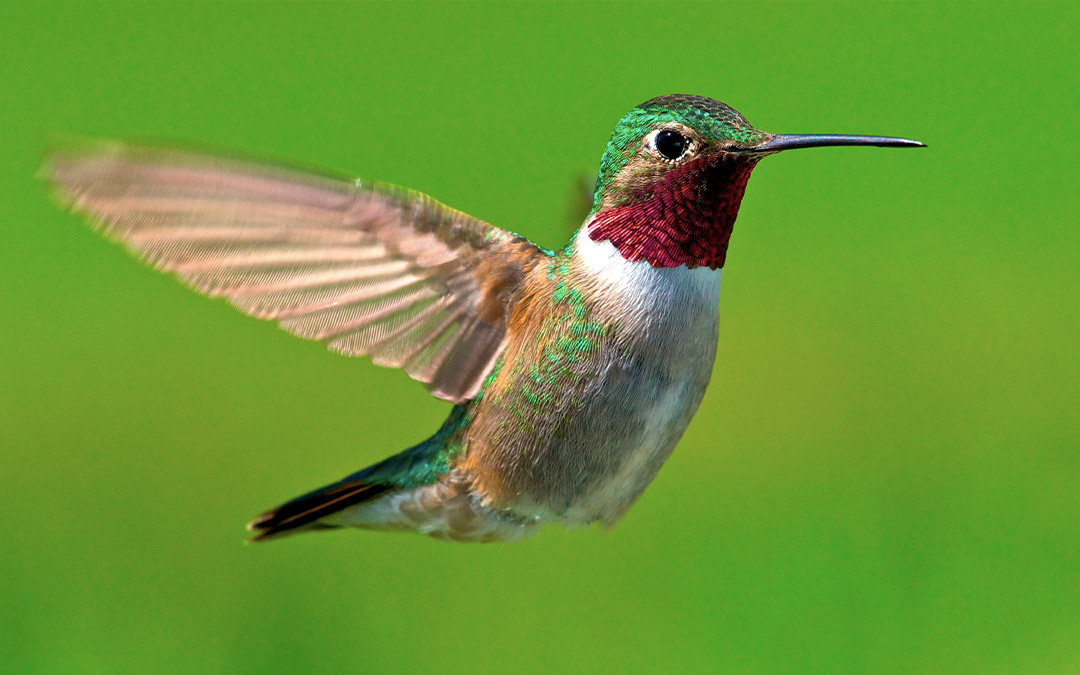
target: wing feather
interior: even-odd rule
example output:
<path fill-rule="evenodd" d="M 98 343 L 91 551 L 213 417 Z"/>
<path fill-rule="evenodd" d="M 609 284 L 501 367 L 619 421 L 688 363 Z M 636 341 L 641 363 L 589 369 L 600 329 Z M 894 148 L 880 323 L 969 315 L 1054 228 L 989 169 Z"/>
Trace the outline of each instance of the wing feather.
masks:
<path fill-rule="evenodd" d="M 146 146 L 91 142 L 55 152 L 46 163 L 44 174 L 71 209 L 85 214 L 108 235 L 157 268 L 172 273 L 198 292 L 226 299 L 244 313 L 277 322 L 286 330 L 301 337 L 324 341 L 331 350 L 352 356 L 369 355 L 379 365 L 402 367 L 439 397 L 458 402 L 474 396 L 505 343 L 507 311 L 529 270 L 549 255 L 523 238 L 448 208 L 422 194 L 247 159 Z"/>

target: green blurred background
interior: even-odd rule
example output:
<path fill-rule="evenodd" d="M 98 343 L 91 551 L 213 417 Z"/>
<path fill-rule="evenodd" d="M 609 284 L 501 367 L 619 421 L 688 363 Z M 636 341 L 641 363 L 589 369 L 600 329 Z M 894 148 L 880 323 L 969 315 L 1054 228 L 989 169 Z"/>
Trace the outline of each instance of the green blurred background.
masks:
<path fill-rule="evenodd" d="M 0 196 L 0 514 L 0 672 L 905 672 L 1080 673 L 1080 312 L 1077 108 L 1078 4 L 261 5 L 5 4 L 0 9 Z M 750 183 L 725 271 L 719 355 L 710 391 L 683 442 L 642 500 L 614 531 L 549 529 L 521 545 L 455 546 L 415 536 L 340 531 L 245 548 L 242 524 L 259 511 L 426 438 L 449 410 L 403 374 L 335 355 L 189 292 L 58 210 L 32 176 L 50 133 L 163 138 L 266 154 L 406 185 L 551 247 L 570 234 L 576 183 L 593 173 L 615 120 L 647 97 L 672 92 L 699 93 L 728 101 L 764 130 L 906 135 L 929 143 L 929 150 L 830 149 L 790 153 L 764 162 Z"/>

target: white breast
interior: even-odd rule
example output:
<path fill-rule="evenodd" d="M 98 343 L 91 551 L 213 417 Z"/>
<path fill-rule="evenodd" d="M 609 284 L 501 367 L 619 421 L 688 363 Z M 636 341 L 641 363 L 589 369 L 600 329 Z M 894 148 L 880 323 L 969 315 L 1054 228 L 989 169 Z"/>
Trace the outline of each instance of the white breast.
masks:
<path fill-rule="evenodd" d="M 644 261 L 627 261 L 609 241 L 594 241 L 587 235 L 588 224 L 579 231 L 574 242 L 574 253 L 599 284 L 606 285 L 605 291 L 642 310 L 654 310 L 674 308 L 715 312 L 719 297 L 722 270 L 703 267 L 691 269 L 684 266 L 668 268 L 657 268 Z"/>

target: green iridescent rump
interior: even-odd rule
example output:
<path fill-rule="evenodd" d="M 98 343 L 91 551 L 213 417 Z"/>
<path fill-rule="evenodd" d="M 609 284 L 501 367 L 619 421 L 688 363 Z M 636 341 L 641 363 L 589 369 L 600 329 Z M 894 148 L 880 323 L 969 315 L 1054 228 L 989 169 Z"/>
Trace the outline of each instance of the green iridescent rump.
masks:
<path fill-rule="evenodd" d="M 357 480 L 368 484 L 385 485 L 406 489 L 433 483 L 451 470 L 453 461 L 462 449 L 457 439 L 458 432 L 470 423 L 469 405 L 465 404 L 454 405 L 450 415 L 436 434 L 423 442 L 345 478 L 344 481 Z"/>

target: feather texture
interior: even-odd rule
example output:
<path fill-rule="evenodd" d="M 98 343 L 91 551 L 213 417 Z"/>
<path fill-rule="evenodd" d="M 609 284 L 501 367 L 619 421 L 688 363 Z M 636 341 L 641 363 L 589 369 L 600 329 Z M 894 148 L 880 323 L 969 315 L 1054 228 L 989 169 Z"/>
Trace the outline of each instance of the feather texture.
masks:
<path fill-rule="evenodd" d="M 350 356 L 369 355 L 376 364 L 402 368 L 440 397 L 457 403 L 474 396 L 504 345 L 506 312 L 528 268 L 548 255 L 525 239 L 451 209 L 420 193 L 234 157 L 115 143 L 86 143 L 52 154 L 44 170 L 63 201 L 156 268 L 174 273 L 193 289 L 213 297 L 223 297 L 248 315 L 277 321 L 285 330 L 304 338 L 324 341 L 330 349 Z"/>

